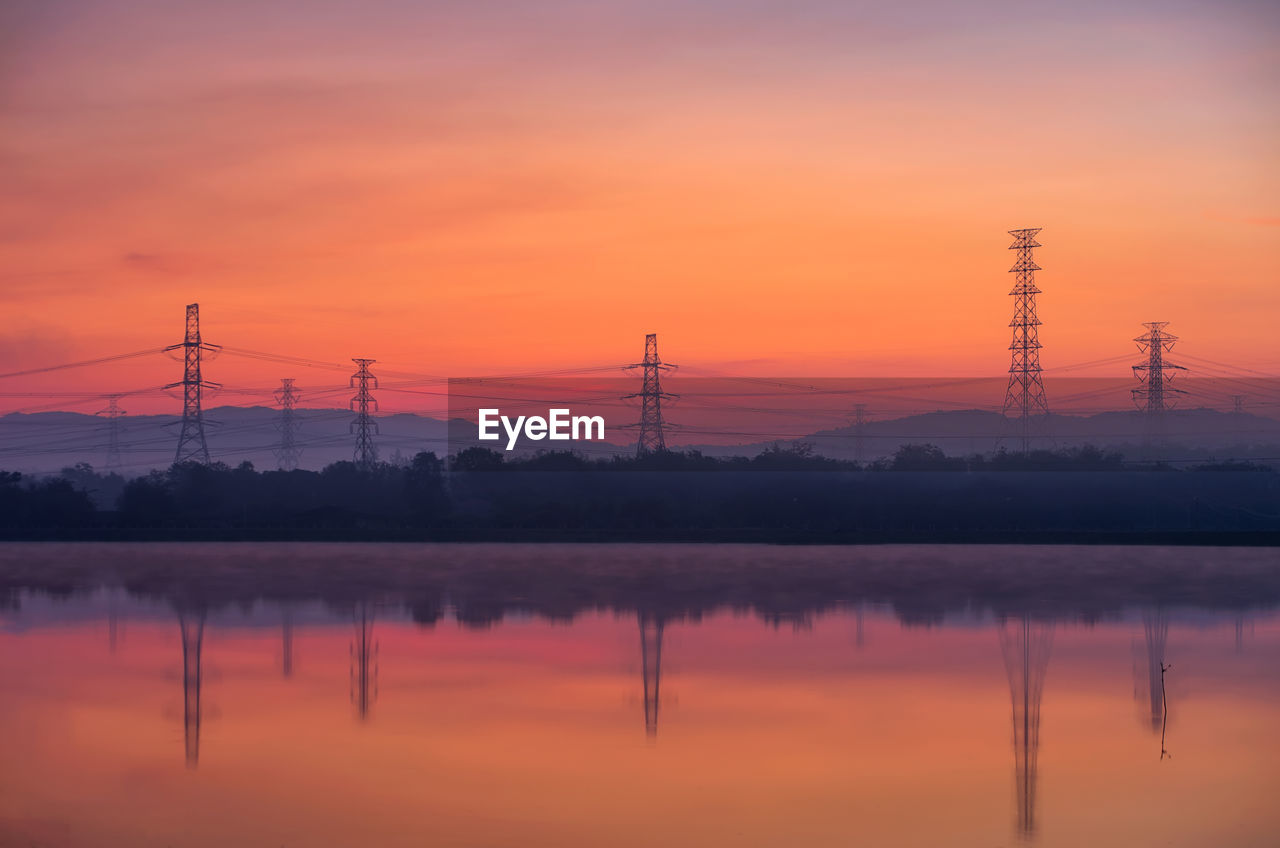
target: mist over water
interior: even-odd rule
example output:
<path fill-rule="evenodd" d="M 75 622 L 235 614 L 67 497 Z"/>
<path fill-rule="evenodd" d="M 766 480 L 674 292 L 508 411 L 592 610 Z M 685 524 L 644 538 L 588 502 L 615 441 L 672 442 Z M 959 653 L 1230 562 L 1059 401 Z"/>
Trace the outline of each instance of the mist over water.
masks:
<path fill-rule="evenodd" d="M 0 844 L 90 846 L 611 845 L 1265 845 L 1280 824 L 1275 808 L 1279 637 L 1272 552 L 1258 549 L 954 547 L 784 548 L 742 546 L 182 545 L 7 545 L 0 548 L 0 667 L 8 683 L 0 697 L 6 756 L 0 760 Z"/>

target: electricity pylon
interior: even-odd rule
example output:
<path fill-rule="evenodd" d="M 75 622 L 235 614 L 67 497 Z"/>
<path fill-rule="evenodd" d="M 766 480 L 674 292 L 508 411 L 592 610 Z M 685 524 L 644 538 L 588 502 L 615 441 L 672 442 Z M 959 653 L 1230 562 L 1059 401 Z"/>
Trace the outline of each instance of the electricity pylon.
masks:
<path fill-rule="evenodd" d="M 641 399 L 641 414 L 637 444 L 637 456 L 666 451 L 662 401 L 674 398 L 674 395 L 662 392 L 660 375 L 663 370 L 674 370 L 677 366 L 663 363 L 658 354 L 656 333 L 646 334 L 644 361 L 630 367 L 643 368 L 642 392 L 625 397 Z"/>
<path fill-rule="evenodd" d="M 121 455 L 119 438 L 121 429 L 119 420 L 125 413 L 118 405 L 120 395 L 110 395 L 108 399 L 108 407 L 95 413 L 106 418 L 108 433 L 108 444 L 105 463 L 105 469 L 109 471 L 120 469 L 121 464 Z"/>
<path fill-rule="evenodd" d="M 1042 245 L 1034 238 L 1043 228 L 1029 228 L 1008 231 L 1015 239 L 1009 249 L 1018 251 L 1016 261 L 1010 272 L 1016 274 L 1015 284 L 1009 295 L 1015 298 L 1014 315 L 1009 325 L 1012 329 L 1010 376 L 1003 408 L 1004 417 L 1009 418 L 1011 414 L 1020 421 L 1021 453 L 1029 454 L 1032 435 L 1032 415 L 1048 415 L 1049 411 L 1042 376 L 1038 330 L 1041 323 L 1037 315 L 1036 296 L 1040 291 L 1035 283 L 1035 271 L 1041 270 L 1034 260 L 1033 249 Z"/>
<path fill-rule="evenodd" d="M 185 338 L 183 343 L 169 346 L 166 351 L 183 350 L 184 364 L 184 375 L 182 381 L 165 386 L 166 389 L 183 386 L 183 414 L 179 439 L 175 455 L 175 464 L 186 462 L 210 463 L 210 457 L 204 430 L 204 422 L 202 412 L 203 390 L 220 388 L 220 384 L 202 379 L 201 367 L 203 353 L 216 354 L 222 346 L 202 342 L 199 325 L 199 305 L 194 303 L 186 306 Z"/>
<path fill-rule="evenodd" d="M 860 463 L 865 459 L 865 431 L 867 406 L 863 403 L 858 403 L 854 405 L 854 421 L 853 421 L 855 445 L 855 460 Z"/>
<path fill-rule="evenodd" d="M 1147 360 L 1132 367 L 1134 376 L 1139 382 L 1139 386 L 1131 391 L 1136 406 L 1145 414 L 1144 440 L 1148 446 L 1155 442 L 1162 442 L 1165 435 L 1164 413 L 1173 407 L 1173 398 L 1185 392 L 1169 385 L 1176 373 L 1187 368 L 1167 362 L 1163 355 L 1171 349 L 1179 338 L 1164 330 L 1169 322 L 1146 322 L 1142 325 L 1148 329 L 1147 333 L 1134 339 L 1140 351 L 1147 354 Z"/>
<path fill-rule="evenodd" d="M 281 408 L 281 414 L 278 426 L 281 435 L 279 447 L 275 452 L 279 470 L 291 471 L 297 469 L 300 453 L 295 440 L 296 423 L 294 413 L 298 395 L 294 387 L 294 378 L 282 378 L 280 389 L 276 390 L 275 397 Z"/>
<path fill-rule="evenodd" d="M 362 470 L 369 470 L 377 462 L 377 452 L 372 437 L 378 433 L 378 424 L 370 415 L 378 409 L 377 401 L 371 396 L 371 390 L 378 387 L 378 379 L 369 372 L 369 365 L 375 363 L 375 359 L 353 358 L 358 367 L 357 373 L 350 378 L 349 386 L 357 389 L 357 393 L 350 402 L 350 408 L 358 414 L 350 426 L 350 432 L 356 435 L 356 443 L 354 453 L 354 460 L 357 467 Z"/>

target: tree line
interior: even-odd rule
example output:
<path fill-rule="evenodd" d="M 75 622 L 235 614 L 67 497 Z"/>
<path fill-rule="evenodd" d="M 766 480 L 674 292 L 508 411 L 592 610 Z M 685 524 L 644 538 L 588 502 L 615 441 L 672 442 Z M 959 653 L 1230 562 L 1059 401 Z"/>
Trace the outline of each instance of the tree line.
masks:
<path fill-rule="evenodd" d="M 374 537 L 381 533 L 471 532 L 475 538 L 527 530 L 568 535 L 581 531 L 657 536 L 717 530 L 743 536 L 819 538 L 866 534 L 1053 532 L 1130 532 L 1186 529 L 1219 532 L 1280 530 L 1280 474 L 1250 462 L 1196 466 L 1196 470 L 1250 473 L 1198 474 L 1153 464 L 1135 472 L 1120 454 L 1090 447 L 951 458 L 934 445 L 905 445 L 892 456 L 865 465 L 817 455 L 809 444 L 776 445 L 753 457 L 710 457 L 695 451 L 669 451 L 630 457 L 589 458 L 567 451 L 513 457 L 483 448 L 467 448 L 446 461 L 427 451 L 405 461 L 360 468 L 350 462 L 337 462 L 321 470 L 259 471 L 246 461 L 238 465 L 185 463 L 130 479 L 80 464 L 53 477 L 29 479 L 15 472 L 0 472 L 0 525 L 12 537 L 31 530 L 138 531 L 164 530 L 179 538 L 184 531 L 290 530 L 299 538 L 320 530 Z"/>

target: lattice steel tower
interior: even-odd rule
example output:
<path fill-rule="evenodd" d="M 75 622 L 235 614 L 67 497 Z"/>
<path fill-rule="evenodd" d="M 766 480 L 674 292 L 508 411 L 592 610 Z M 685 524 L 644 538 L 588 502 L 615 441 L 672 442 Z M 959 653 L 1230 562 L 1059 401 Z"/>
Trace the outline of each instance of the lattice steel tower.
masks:
<path fill-rule="evenodd" d="M 275 397 L 280 406 L 281 414 L 278 426 L 281 435 L 279 447 L 274 453 L 278 461 L 279 470 L 291 471 L 297 468 L 301 450 L 297 447 L 295 438 L 296 424 L 294 412 L 298 395 L 294 387 L 295 378 L 281 378 L 281 389 L 276 390 Z"/>
<path fill-rule="evenodd" d="M 1042 322 L 1038 319 L 1035 296 L 1041 292 L 1035 284 L 1035 272 L 1041 268 L 1034 262 L 1033 249 L 1042 245 L 1034 238 L 1043 228 L 1028 228 L 1008 231 L 1015 239 L 1009 250 L 1018 250 L 1016 262 L 1009 272 L 1017 274 L 1015 284 L 1009 295 L 1015 298 L 1014 315 L 1009 325 L 1014 331 L 1009 348 L 1012 354 L 1008 386 L 1003 408 L 1006 419 L 1013 413 L 1020 421 L 1022 453 L 1029 452 L 1032 433 L 1032 415 L 1048 415 L 1047 399 L 1042 379 L 1038 330 Z"/>
<path fill-rule="evenodd" d="M 646 334 L 644 361 L 630 367 L 639 367 L 643 369 L 642 393 L 626 396 L 630 398 L 640 397 L 642 402 L 637 447 L 637 456 L 666 450 L 663 419 L 661 406 L 663 399 L 670 399 L 675 396 L 662 392 L 659 374 L 664 370 L 673 370 L 676 366 L 663 363 L 658 355 L 657 346 L 657 333 Z"/>
<path fill-rule="evenodd" d="M 358 367 L 357 373 L 350 378 L 350 387 L 357 388 L 357 393 L 350 402 L 350 408 L 358 414 L 350 426 L 350 432 L 356 435 L 354 458 L 356 466 L 362 470 L 369 470 L 377 461 L 377 452 L 372 438 L 379 433 L 377 422 L 372 419 L 372 413 L 378 411 L 378 404 L 370 392 L 378 387 L 378 379 L 369 372 L 369 365 L 375 363 L 375 359 L 353 358 Z"/>
<path fill-rule="evenodd" d="M 854 419 L 853 423 L 855 443 L 855 460 L 859 462 L 863 461 L 865 457 L 865 432 L 867 416 L 867 405 L 863 403 L 856 403 L 854 406 Z"/>
<path fill-rule="evenodd" d="M 193 462 L 209 463 L 210 458 L 204 430 L 202 410 L 203 390 L 220 388 L 219 384 L 203 379 L 201 371 L 202 354 L 207 353 L 216 354 L 222 346 L 202 342 L 199 325 L 199 304 L 189 304 L 186 308 L 185 338 L 183 343 L 166 347 L 166 351 L 183 350 L 184 364 L 184 376 L 181 382 L 167 385 L 166 389 L 182 386 L 184 403 L 180 434 L 174 463 Z"/>
<path fill-rule="evenodd" d="M 120 430 L 120 424 L 119 420 L 125 413 L 118 405 L 120 395 L 110 395 L 108 399 L 108 407 L 95 413 L 106 418 L 108 431 L 108 444 L 105 465 L 106 470 L 115 470 L 121 466 L 121 453 L 119 440 Z"/>
<path fill-rule="evenodd" d="M 1134 376 L 1139 382 L 1139 386 L 1131 391 L 1135 404 L 1145 415 L 1145 438 L 1148 443 L 1162 440 L 1164 435 L 1164 412 L 1172 408 L 1172 398 L 1185 392 L 1168 385 L 1177 371 L 1186 371 L 1185 367 L 1167 362 L 1164 357 L 1178 339 L 1164 330 L 1169 322 L 1146 322 L 1142 325 L 1148 329 L 1147 333 L 1134 339 L 1140 350 L 1148 355 L 1146 361 L 1132 366 Z"/>

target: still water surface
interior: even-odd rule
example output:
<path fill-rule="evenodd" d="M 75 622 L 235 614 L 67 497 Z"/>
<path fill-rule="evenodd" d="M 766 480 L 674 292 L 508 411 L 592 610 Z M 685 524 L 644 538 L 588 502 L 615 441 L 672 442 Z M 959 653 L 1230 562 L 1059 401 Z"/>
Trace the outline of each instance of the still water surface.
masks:
<path fill-rule="evenodd" d="M 483 622 L 460 623 L 449 596 L 428 612 L 391 592 L 349 598 L 261 597 L 241 586 L 231 603 L 78 577 L 67 585 L 11 585 L 0 618 L 0 845 L 99 846 L 997 846 L 1273 846 L 1280 831 L 1280 622 L 1268 605 L 1124 604 L 1105 612 L 996 611 L 974 602 L 922 617 L 870 599 L 850 598 L 782 616 L 741 603 L 674 612 L 655 602 L 631 608 L 593 606 L 553 618 L 506 603 Z M 1007 550 L 932 548 L 929 556 L 958 567 Z M 112 546 L 67 546 L 43 557 L 113 558 Z M 664 548 L 664 557 L 695 570 L 709 548 Z M 849 549 L 797 549 L 776 556 L 856 558 Z M 240 554 L 205 545 L 191 568 Z M 379 546 L 342 546 L 377 569 Z M 544 545 L 533 557 L 581 556 L 581 550 Z M 432 546 L 405 546 L 395 557 L 432 559 Z M 27 556 L 30 548 L 6 547 L 0 567 Z M 1045 556 L 1089 556 L 1089 549 L 1065 549 Z M 1161 556 L 1130 548 L 1125 557 Z"/>

